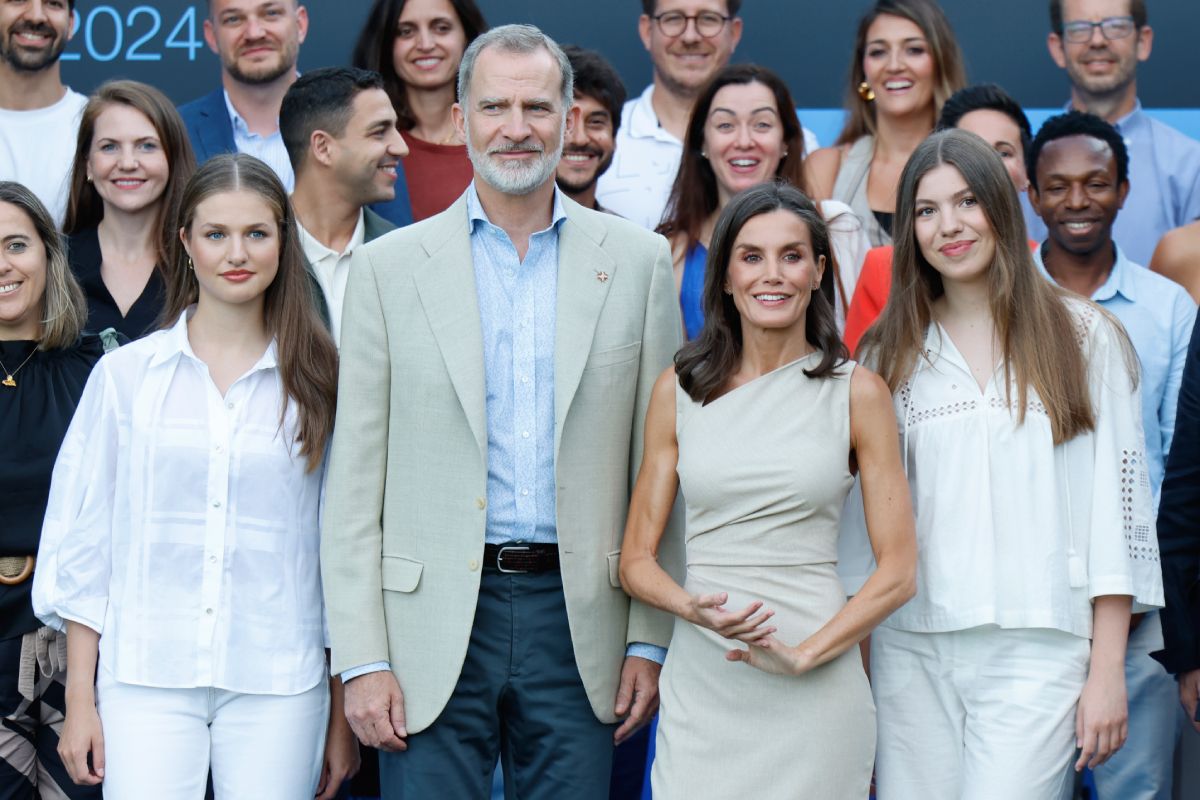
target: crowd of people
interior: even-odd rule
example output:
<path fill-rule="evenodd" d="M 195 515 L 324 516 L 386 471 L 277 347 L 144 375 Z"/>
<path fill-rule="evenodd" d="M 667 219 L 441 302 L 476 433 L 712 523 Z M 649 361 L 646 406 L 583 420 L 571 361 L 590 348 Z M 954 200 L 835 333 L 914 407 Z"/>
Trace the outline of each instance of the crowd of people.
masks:
<path fill-rule="evenodd" d="M 862 17 L 853 41 L 843 132 L 825 148 L 803 124 L 786 81 L 765 66 L 733 61 L 745 24 L 740 0 L 643 0 L 637 27 L 654 79 L 635 96 L 600 52 L 557 43 L 531 24 L 490 27 L 475 0 L 374 0 L 348 63 L 297 72 L 300 46 L 320 25 L 298 0 L 208 0 L 204 37 L 221 63 L 221 87 L 177 109 L 157 87 L 113 79 L 86 97 L 64 86 L 58 62 L 73 25 L 74 0 L 0 2 L 0 438 L 10 456 L 0 467 L 0 798 L 488 798 L 498 761 L 509 798 L 693 798 L 1068 799 L 1087 770 L 1100 800 L 1170 800 L 1179 733 L 1200 717 L 1200 343 L 1200 144 L 1142 110 L 1135 73 L 1154 43 L 1145 0 L 1049 0 L 1048 50 L 1072 85 L 1066 107 L 1035 131 L 1018 102 L 997 84 L 970 84 L 953 29 L 936 0 L 877 0 Z"/>

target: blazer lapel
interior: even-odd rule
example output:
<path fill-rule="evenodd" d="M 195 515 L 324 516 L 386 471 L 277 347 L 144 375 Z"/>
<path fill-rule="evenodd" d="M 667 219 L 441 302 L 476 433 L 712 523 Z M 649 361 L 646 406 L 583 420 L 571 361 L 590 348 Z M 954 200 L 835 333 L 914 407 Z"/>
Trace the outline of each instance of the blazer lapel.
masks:
<path fill-rule="evenodd" d="M 606 230 L 587 218 L 588 212 L 566 198 L 562 198 L 567 216 L 561 227 L 559 241 L 557 284 L 555 349 L 555 453 L 557 458 L 564 422 L 579 385 L 591 347 L 600 314 L 618 265 L 599 245 Z"/>
<path fill-rule="evenodd" d="M 486 405 L 482 332 L 464 196 L 439 216 L 421 242 L 430 259 L 415 275 L 416 289 L 455 390 L 477 442 L 482 457 L 486 457 Z"/>

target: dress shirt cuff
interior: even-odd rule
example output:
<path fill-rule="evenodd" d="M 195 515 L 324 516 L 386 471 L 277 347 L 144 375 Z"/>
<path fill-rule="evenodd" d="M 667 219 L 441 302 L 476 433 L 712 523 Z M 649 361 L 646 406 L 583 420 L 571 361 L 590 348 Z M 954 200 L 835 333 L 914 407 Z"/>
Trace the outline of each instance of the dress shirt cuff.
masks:
<path fill-rule="evenodd" d="M 626 657 L 634 656 L 655 662 L 661 666 L 664 662 L 667 653 L 667 649 L 656 645 L 638 642 L 634 642 L 627 645 Z"/>
<path fill-rule="evenodd" d="M 386 661 L 379 661 L 345 670 L 340 675 L 341 679 L 344 684 L 353 679 L 372 672 L 391 671 L 390 663 Z"/>

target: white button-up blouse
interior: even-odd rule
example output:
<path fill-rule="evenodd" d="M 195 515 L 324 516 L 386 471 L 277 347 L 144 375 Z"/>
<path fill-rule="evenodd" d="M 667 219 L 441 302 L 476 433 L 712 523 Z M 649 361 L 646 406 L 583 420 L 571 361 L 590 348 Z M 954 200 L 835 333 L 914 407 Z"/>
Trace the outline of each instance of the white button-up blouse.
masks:
<path fill-rule="evenodd" d="M 1132 595 L 1136 612 L 1164 604 L 1138 392 L 1132 383 L 1116 323 L 1091 304 L 1069 301 L 1088 364 L 1089 387 L 1097 428 L 1055 447 L 1048 414 L 1030 387 L 1024 423 L 1018 423 L 1015 379 L 1009 401 L 1000 364 L 982 393 L 964 359 L 940 325 L 932 325 L 913 374 L 894 396 L 894 403 L 916 520 L 918 559 L 916 596 L 890 616 L 884 625 L 913 632 L 945 632 L 992 624 L 1005 628 L 1051 628 L 1090 638 L 1092 631 L 1092 598 L 1104 595 Z M 867 552 L 861 509 L 847 509 L 842 554 Z M 841 568 L 849 590 L 854 592 L 864 578 L 850 563 Z"/>
<path fill-rule="evenodd" d="M 296 419 L 294 402 L 281 422 L 282 387 L 273 342 L 259 361 L 222 396 L 188 342 L 185 314 L 173 328 L 140 339 L 102 358 L 91 375 L 55 465 L 33 588 L 35 613 L 60 629 L 70 619 L 100 632 L 100 659 L 119 682 L 158 687 L 214 687 L 238 692 L 286 695 L 304 692 L 325 678 L 318 512 L 323 467 L 309 473 L 295 441 Z"/>

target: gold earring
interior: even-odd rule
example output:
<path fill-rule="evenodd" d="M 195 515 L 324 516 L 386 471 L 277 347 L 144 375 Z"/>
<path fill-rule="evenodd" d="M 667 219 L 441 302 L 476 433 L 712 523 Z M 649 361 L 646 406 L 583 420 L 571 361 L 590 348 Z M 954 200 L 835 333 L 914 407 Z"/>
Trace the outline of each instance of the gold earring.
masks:
<path fill-rule="evenodd" d="M 858 94 L 863 101 L 870 102 L 875 99 L 875 94 L 869 83 L 864 81 L 858 85 L 857 90 Z"/>
<path fill-rule="evenodd" d="M 194 272 L 194 264 L 190 256 L 187 260 L 187 268 L 192 271 Z"/>

